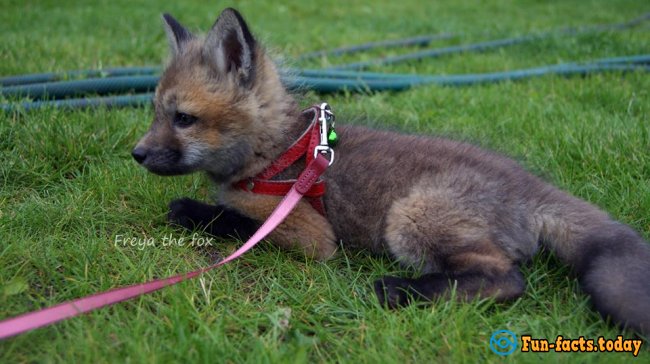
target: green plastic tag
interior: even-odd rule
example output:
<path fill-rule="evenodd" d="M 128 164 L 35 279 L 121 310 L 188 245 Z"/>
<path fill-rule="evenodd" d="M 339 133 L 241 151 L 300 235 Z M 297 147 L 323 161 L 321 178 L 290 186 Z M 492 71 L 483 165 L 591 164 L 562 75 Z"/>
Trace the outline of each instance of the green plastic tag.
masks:
<path fill-rule="evenodd" d="M 329 131 L 328 136 L 328 143 L 330 147 L 335 147 L 338 142 L 339 141 L 338 136 L 334 129 L 332 127 Z"/>

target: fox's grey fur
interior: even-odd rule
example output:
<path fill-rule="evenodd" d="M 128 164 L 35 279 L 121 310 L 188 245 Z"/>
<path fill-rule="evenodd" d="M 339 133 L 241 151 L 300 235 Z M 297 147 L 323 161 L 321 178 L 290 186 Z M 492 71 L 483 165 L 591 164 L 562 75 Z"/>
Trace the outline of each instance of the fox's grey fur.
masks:
<path fill-rule="evenodd" d="M 599 209 L 556 188 L 531 175 L 509 158 L 463 143 L 437 138 L 407 135 L 352 126 L 339 126 L 340 143 L 336 147 L 336 161 L 325 174 L 328 189 L 323 201 L 329 214 L 324 218 L 303 201 L 271 237 L 279 246 L 298 247 L 322 260 L 334 254 L 336 242 L 390 255 L 401 263 L 423 268 L 423 275 L 415 279 L 383 277 L 374 286 L 381 302 L 391 308 L 405 305 L 414 300 L 427 300 L 446 295 L 453 284 L 460 298 L 492 297 L 500 301 L 519 297 L 526 287 L 518 266 L 529 259 L 543 244 L 576 271 L 582 286 L 600 312 L 620 324 L 648 334 L 650 329 L 650 245 L 628 226 L 615 221 Z M 151 128 L 133 151 L 134 157 L 152 172 L 166 175 L 205 171 L 222 187 L 221 204 L 214 206 L 187 199 L 173 201 L 170 205 L 169 221 L 190 228 L 201 226 L 214 235 L 249 234 L 265 219 L 280 199 L 274 196 L 258 195 L 230 187 L 233 182 L 256 175 L 278 157 L 304 129 L 312 115 L 300 113 L 298 105 L 282 85 L 276 68 L 252 36 L 243 18 L 233 9 L 225 9 L 205 39 L 193 35 L 169 15 L 164 16 L 172 57 L 157 89 L 155 102 L 156 114 Z M 300 169 L 298 165 L 284 177 L 295 177 Z"/>

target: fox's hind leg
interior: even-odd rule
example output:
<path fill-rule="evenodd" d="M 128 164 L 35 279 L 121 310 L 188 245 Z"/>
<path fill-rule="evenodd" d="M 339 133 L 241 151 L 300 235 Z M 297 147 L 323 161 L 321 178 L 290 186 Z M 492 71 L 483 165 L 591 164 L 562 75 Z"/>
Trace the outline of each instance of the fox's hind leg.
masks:
<path fill-rule="evenodd" d="M 391 254 L 400 262 L 421 269 L 425 274 L 415 279 L 409 279 L 389 276 L 375 281 L 375 290 L 381 303 L 393 308 L 406 305 L 415 301 L 429 301 L 440 296 L 448 296 L 451 288 L 455 286 L 457 299 L 467 299 L 491 297 L 499 301 L 513 299 L 521 295 L 525 287 L 524 279 L 517 266 L 501 247 L 493 241 L 495 234 L 491 229 L 489 221 L 462 195 L 458 195 L 452 189 L 429 188 L 415 189 L 410 195 L 395 202 L 389 211 L 386 219 L 385 242 Z"/>
<path fill-rule="evenodd" d="M 258 222 L 246 216 L 231 208 L 220 205 L 211 205 L 187 198 L 173 200 L 169 205 L 169 210 L 167 218 L 170 223 L 191 230 L 197 229 L 202 230 L 214 236 L 223 238 L 236 237 L 246 240 L 254 233 L 259 225 Z"/>
<path fill-rule="evenodd" d="M 396 308 L 408 305 L 417 301 L 429 301 L 435 298 L 448 295 L 452 287 L 456 288 L 457 298 L 466 300 L 470 300 L 477 297 L 489 297 L 501 301 L 517 298 L 523 293 L 525 285 L 524 278 L 517 268 L 513 267 L 510 271 L 503 274 L 486 274 L 480 271 L 455 274 L 432 273 L 423 275 L 415 279 L 387 276 L 375 281 L 375 290 L 380 303 L 390 308 Z"/>

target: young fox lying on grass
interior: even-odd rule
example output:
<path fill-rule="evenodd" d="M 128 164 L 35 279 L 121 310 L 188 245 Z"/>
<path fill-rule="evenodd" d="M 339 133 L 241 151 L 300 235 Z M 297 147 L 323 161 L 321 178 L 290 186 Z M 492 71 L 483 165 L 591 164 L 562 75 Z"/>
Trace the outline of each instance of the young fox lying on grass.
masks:
<path fill-rule="evenodd" d="M 387 252 L 401 263 L 422 268 L 425 274 L 415 279 L 384 277 L 374 283 L 380 302 L 393 308 L 446 295 L 454 284 L 459 298 L 492 297 L 499 301 L 513 299 L 524 293 L 525 281 L 517 266 L 529 260 L 542 243 L 573 268 L 598 311 L 620 324 L 650 334 L 650 246 L 631 228 L 614 220 L 594 206 L 569 195 L 531 175 L 512 160 L 468 144 L 437 138 L 401 134 L 343 125 L 337 129 L 341 141 L 336 147 L 336 160 L 323 177 L 328 186 L 322 202 L 329 214 L 322 215 L 305 200 L 269 237 L 281 247 L 298 248 L 319 259 L 327 259 L 335 253 L 338 241 L 379 253 Z M 155 116 L 151 127 L 132 152 L 133 157 L 148 170 L 159 175 L 179 175 L 204 170 L 222 189 L 221 201 L 215 206 L 189 199 L 170 202 L 169 222 L 192 229 L 198 227 L 213 235 L 249 237 L 278 204 L 282 197 L 254 193 L 234 187 L 233 183 L 255 176 L 266 168 L 304 132 L 309 123 L 281 82 L 277 68 L 254 38 L 237 10 L 225 9 L 205 38 L 193 35 L 168 14 L 164 18 L 173 57 L 162 76 L 155 95 Z M 278 177 L 295 178 L 304 166 L 303 160 Z"/>

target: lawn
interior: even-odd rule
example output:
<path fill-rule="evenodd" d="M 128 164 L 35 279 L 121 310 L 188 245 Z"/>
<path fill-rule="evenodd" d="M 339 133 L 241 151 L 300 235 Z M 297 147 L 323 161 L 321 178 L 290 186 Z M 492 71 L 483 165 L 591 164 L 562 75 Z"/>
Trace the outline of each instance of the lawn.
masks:
<path fill-rule="evenodd" d="M 322 264 L 264 242 L 242 258 L 195 280 L 0 342 L 0 362 L 363 362 L 374 363 L 503 361 L 487 346 L 493 331 L 504 329 L 535 338 L 635 336 L 609 325 L 594 311 L 567 268 L 545 253 L 523 268 L 529 285 L 523 297 L 507 305 L 484 301 L 465 303 L 439 301 L 428 307 L 386 311 L 376 301 L 371 283 L 383 274 L 414 275 L 385 258 L 343 248 L 337 258 Z M 171 199 L 186 196 L 208 201 L 218 193 L 203 175 L 166 178 L 151 175 L 133 161 L 129 153 L 152 119 L 152 108 L 70 111 L 50 109 L 24 114 L 0 114 L 0 267 L 0 319 L 116 287 L 196 269 L 234 250 L 241 241 L 215 241 L 210 249 L 163 243 L 165 237 L 192 239 L 193 232 L 178 231 L 165 224 L 166 205 Z M 292 60 L 306 52 L 365 42 L 447 32 L 457 37 L 434 43 L 433 47 L 468 43 L 566 27 L 621 22 L 650 11 L 650 4 L 643 1 L 580 0 L 562 1 L 377 1 L 303 2 L 238 1 L 231 3 L 183 1 L 163 5 L 156 1 L 48 1 L 4 0 L 0 14 L 0 75 L 163 64 L 168 48 L 159 14 L 169 11 L 192 30 L 207 31 L 223 7 L 234 6 L 244 14 L 254 33 L 285 65 L 317 68 L 406 51 L 386 50 L 339 58 L 328 57 L 300 64 Z M 429 86 L 398 93 L 305 95 L 303 105 L 326 99 L 333 107 L 340 123 L 359 123 L 411 133 L 441 135 L 469 141 L 513 156 L 530 170 L 570 192 L 597 205 L 650 238 L 650 75 L 642 71 L 567 78 L 551 76 L 522 81 L 460 88 Z M 481 53 L 467 53 L 373 69 L 382 72 L 450 74 L 498 71 L 565 62 L 649 53 L 650 27 L 647 23 L 632 29 L 547 38 L 534 42 Z M 506 357 L 507 361 L 605 362 L 633 360 L 631 353 L 516 353 Z M 650 360 L 649 344 L 645 343 L 637 360 Z M 119 244 L 124 237 L 154 244 Z"/>

